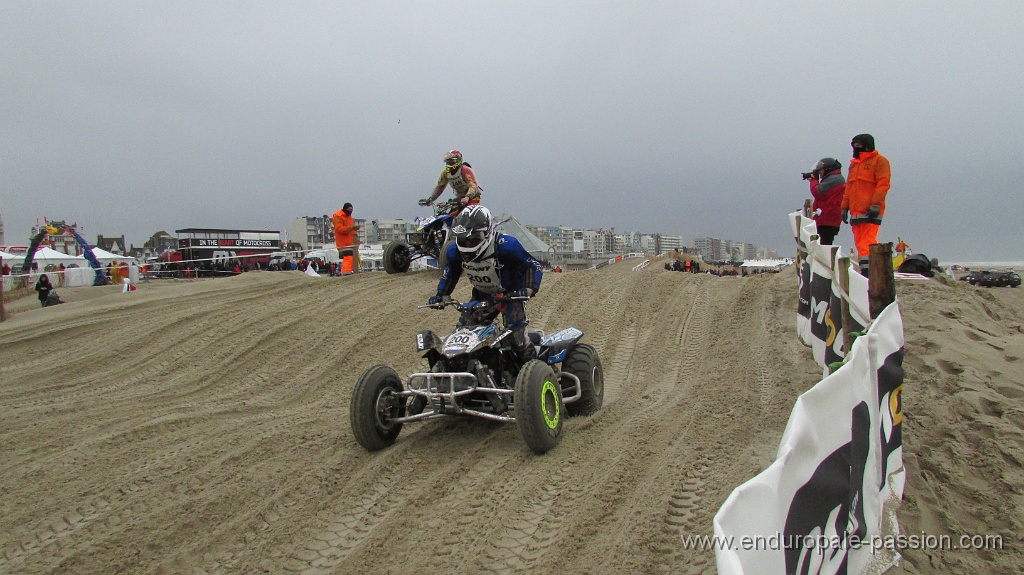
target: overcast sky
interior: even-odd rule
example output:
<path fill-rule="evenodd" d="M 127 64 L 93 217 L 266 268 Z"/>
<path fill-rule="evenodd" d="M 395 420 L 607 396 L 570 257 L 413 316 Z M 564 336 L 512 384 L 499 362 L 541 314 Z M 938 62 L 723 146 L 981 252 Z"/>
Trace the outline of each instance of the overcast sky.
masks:
<path fill-rule="evenodd" d="M 811 196 L 799 175 L 827 155 L 849 166 L 851 136 L 871 132 L 894 173 L 879 241 L 903 237 L 915 251 L 942 260 L 1023 260 L 1024 106 L 1024 6 L 1019 0 L 860 2 L 786 1 L 389 2 L 348 0 L 317 2 L 70 2 L 5 0 L 0 7 L 0 207 L 8 244 L 26 244 L 36 218 L 65 219 L 83 226 L 86 238 L 123 235 L 137 247 L 157 231 L 196 227 L 285 230 L 295 217 L 332 213 L 351 200 L 360 219 L 408 218 L 426 213 L 415 202 L 430 193 L 447 150 L 457 147 L 474 167 L 491 211 L 513 213 L 522 223 L 625 230 L 730 239 L 796 252 L 786 216 Z M 836 242 L 852 247 L 852 232 L 844 225 Z"/>

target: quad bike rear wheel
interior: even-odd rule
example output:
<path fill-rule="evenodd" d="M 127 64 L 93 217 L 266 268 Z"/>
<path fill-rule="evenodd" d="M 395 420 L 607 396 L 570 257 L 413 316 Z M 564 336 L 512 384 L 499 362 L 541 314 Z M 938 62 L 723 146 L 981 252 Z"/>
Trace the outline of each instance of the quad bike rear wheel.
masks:
<path fill-rule="evenodd" d="M 581 396 L 577 401 L 565 405 L 567 414 L 571 416 L 591 415 L 600 409 L 603 403 L 604 383 L 604 377 L 603 368 L 597 350 L 588 344 L 579 343 L 573 346 L 569 351 L 562 365 L 565 371 L 574 375 L 580 380 Z"/>
<path fill-rule="evenodd" d="M 537 454 L 543 454 L 555 447 L 561 441 L 564 415 L 561 390 L 550 366 L 539 360 L 531 360 L 524 365 L 516 380 L 514 391 L 514 407 L 517 426 L 527 446 Z"/>
<path fill-rule="evenodd" d="M 356 383 L 350 405 L 350 421 L 353 433 L 358 443 L 370 451 L 381 450 L 393 444 L 401 431 L 402 423 L 393 422 L 394 418 L 405 416 L 405 399 L 397 394 L 403 390 L 401 379 L 393 369 L 384 365 L 375 365 L 365 371 Z"/>
<path fill-rule="evenodd" d="M 401 240 L 397 240 L 388 244 L 383 251 L 383 266 L 386 273 L 391 274 L 404 273 L 408 271 L 411 263 L 412 251 L 408 243 Z"/>

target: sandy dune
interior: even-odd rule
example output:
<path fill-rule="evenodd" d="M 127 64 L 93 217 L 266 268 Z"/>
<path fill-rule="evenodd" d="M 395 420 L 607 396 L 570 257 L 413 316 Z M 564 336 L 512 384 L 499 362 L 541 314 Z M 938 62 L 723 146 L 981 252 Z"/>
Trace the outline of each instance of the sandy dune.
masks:
<path fill-rule="evenodd" d="M 732 489 L 771 463 L 795 398 L 820 378 L 820 371 L 795 335 L 796 279 L 792 269 L 775 276 L 725 278 L 669 272 L 657 265 L 632 273 L 633 260 L 598 270 L 546 275 L 541 293 L 529 306 L 532 325 L 550 331 L 573 325 L 600 351 L 606 373 L 605 406 L 596 416 L 569 420 L 562 444 L 542 457 L 528 451 L 513 426 L 479 420 L 451 420 L 406 426 L 394 447 L 370 455 L 356 444 L 349 429 L 348 404 L 356 377 L 371 364 L 386 363 L 405 374 L 421 368 L 412 335 L 424 327 L 444 332 L 455 320 L 454 314 L 416 308 L 435 290 L 436 272 L 315 279 L 296 272 L 258 272 L 213 281 L 150 283 L 127 295 L 97 287 L 61 291 L 67 305 L 42 309 L 29 298 L 7 306 L 14 316 L 0 330 L 0 573 L 555 573 L 568 574 L 715 573 L 713 551 L 683 549 L 680 534 L 711 535 L 711 518 Z M 897 283 L 906 325 L 905 441 L 908 483 L 901 519 L 906 532 L 1002 534 L 1004 550 L 908 551 L 900 573 L 1019 573 L 1024 567 L 1019 534 L 1024 532 L 1024 289 L 984 289 L 933 280 Z"/>

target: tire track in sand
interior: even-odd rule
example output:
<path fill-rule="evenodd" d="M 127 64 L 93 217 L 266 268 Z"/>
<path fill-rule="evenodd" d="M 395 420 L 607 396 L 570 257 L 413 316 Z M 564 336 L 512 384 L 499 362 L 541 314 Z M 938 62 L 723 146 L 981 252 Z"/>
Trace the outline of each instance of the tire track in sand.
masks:
<path fill-rule="evenodd" d="M 458 433 L 459 420 L 430 422 L 406 441 L 400 441 L 389 449 L 367 456 L 373 462 L 350 480 L 347 488 L 335 496 L 302 533 L 292 538 L 264 567 L 273 572 L 287 571 L 311 575 L 334 571 L 365 549 L 369 542 L 392 530 L 388 527 L 405 521 L 404 512 L 415 509 L 450 484 L 453 473 L 458 471 L 463 459 L 437 462 L 436 451 L 441 445 L 455 452 L 479 452 L 490 436 L 502 427 L 497 425 L 484 434 Z M 503 461 L 499 458 L 484 458 L 480 464 L 481 472 L 496 467 Z M 224 571 L 213 570 L 208 573 L 215 575 Z"/>
<path fill-rule="evenodd" d="M 569 463 L 548 477 L 546 482 L 530 495 L 523 497 L 517 511 L 507 525 L 488 539 L 489 544 L 480 556 L 478 565 L 481 570 L 492 573 L 503 574 L 530 569 L 537 561 L 545 556 L 558 541 L 562 526 L 570 512 L 572 498 L 570 480 L 573 465 Z"/>

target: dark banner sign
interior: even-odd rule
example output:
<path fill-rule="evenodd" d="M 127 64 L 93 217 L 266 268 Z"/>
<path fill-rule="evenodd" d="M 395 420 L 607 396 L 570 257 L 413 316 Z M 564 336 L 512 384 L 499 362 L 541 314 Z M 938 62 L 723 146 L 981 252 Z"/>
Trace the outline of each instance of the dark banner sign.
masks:
<path fill-rule="evenodd" d="M 179 240 L 179 245 L 180 249 L 237 249 L 262 250 L 275 251 L 281 249 L 281 240 L 275 240 L 231 239 L 201 239 L 189 238 Z"/>

